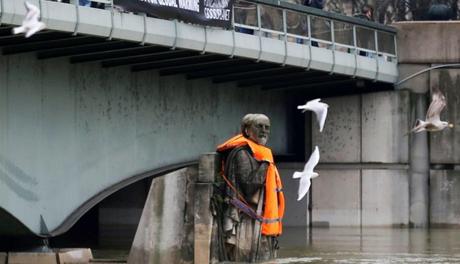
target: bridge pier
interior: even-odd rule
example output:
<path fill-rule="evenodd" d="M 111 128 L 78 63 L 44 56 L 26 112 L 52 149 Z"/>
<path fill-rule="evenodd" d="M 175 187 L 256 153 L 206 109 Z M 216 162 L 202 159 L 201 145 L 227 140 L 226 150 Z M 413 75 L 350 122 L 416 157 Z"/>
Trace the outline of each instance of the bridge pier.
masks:
<path fill-rule="evenodd" d="M 131 249 L 128 258 L 128 263 L 193 263 L 193 250 L 194 212 L 193 203 L 194 191 L 193 184 L 196 180 L 197 176 L 197 167 L 188 167 L 153 179 Z"/>
<path fill-rule="evenodd" d="M 152 181 L 150 188 L 128 259 L 128 263 L 217 263 L 217 255 L 212 253 L 213 216 L 211 210 L 211 200 L 214 184 L 219 168 L 217 153 L 207 153 L 200 156 L 198 169 L 194 166 L 178 170 L 160 177 L 156 177 Z"/>
<path fill-rule="evenodd" d="M 409 225 L 412 227 L 429 227 L 429 166 L 429 145 L 427 132 L 416 133 L 411 135 L 410 154 L 409 191 Z M 414 118 L 411 120 L 424 119 L 428 108 L 425 94 L 413 94 L 412 109 L 414 113 Z"/>
<path fill-rule="evenodd" d="M 194 186 L 195 190 L 194 207 L 195 205 L 194 224 L 194 263 L 217 263 L 216 255 L 212 253 L 212 239 L 213 229 L 213 216 L 211 212 L 211 198 L 213 194 L 213 185 L 219 170 L 219 165 L 217 155 L 216 153 L 207 153 L 200 156 L 199 164 L 198 179 Z"/>
<path fill-rule="evenodd" d="M 400 89 L 406 89 L 415 94 L 411 103 L 415 116 L 411 118 L 414 123 L 416 118 L 424 118 L 431 99 L 431 87 L 437 87 L 442 91 L 447 100 L 447 105 L 441 114 L 441 119 L 456 124 L 454 128 L 432 133 L 422 133 L 414 135 L 410 145 L 411 151 L 411 212 L 411 217 L 410 221 L 413 226 L 431 227 L 442 226 L 460 226 L 460 220 L 460 188 L 460 182 L 456 180 L 459 170 L 460 159 L 458 146 L 460 137 L 458 125 L 460 118 L 459 98 L 460 94 L 460 69 L 456 68 L 441 68 L 428 71 L 401 84 Z M 460 29 L 460 23 L 456 21 L 429 21 L 421 23 L 394 23 L 398 31 L 398 48 L 401 80 L 419 71 L 434 66 L 454 63 L 458 63 L 460 59 L 460 52 L 458 48 L 459 36 L 456 32 Z"/>

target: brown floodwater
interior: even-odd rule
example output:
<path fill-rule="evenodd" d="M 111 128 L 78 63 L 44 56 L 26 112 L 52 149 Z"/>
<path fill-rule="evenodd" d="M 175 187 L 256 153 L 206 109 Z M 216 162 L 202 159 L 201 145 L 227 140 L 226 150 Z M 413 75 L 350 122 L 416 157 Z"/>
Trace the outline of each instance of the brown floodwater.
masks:
<path fill-rule="evenodd" d="M 279 239 L 280 245 L 279 258 L 268 263 L 357 263 L 361 264 L 368 263 L 460 263 L 460 229 L 419 229 L 395 228 L 315 228 L 310 231 L 304 228 L 287 227 Z"/>
<path fill-rule="evenodd" d="M 389 228 L 315 228 L 309 231 L 305 228 L 286 227 L 279 239 L 280 250 L 278 259 L 264 263 L 269 264 L 317 263 L 358 264 L 391 263 L 460 263 L 460 229 L 423 229 Z M 96 258 L 122 259 L 126 260 L 129 251 L 113 250 L 95 250 L 93 253 Z"/>

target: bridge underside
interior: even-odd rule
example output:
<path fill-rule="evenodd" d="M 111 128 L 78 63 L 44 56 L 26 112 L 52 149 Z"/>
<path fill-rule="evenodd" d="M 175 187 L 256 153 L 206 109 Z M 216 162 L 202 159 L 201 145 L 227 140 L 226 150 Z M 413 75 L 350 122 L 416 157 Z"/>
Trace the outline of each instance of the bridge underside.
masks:
<path fill-rule="evenodd" d="M 206 53 L 190 50 L 150 44 L 142 45 L 136 42 L 121 40 L 110 40 L 106 38 L 87 35 L 74 35 L 70 33 L 47 30 L 38 33 L 27 39 L 20 35 L 12 35 L 12 26 L 3 25 L 0 29 L 0 46 L 3 55 L 13 55 L 23 53 L 34 53 L 38 60 L 47 60 L 63 57 L 68 58 L 69 64 L 98 63 L 102 68 L 129 67 L 130 72 L 157 71 L 160 76 L 185 75 L 187 80 L 209 78 L 214 83 L 236 82 L 238 87 L 249 87 L 258 86 L 262 91 L 275 90 L 284 90 L 316 97 L 333 96 L 393 89 L 392 84 L 346 75 L 311 69 L 255 60 L 236 56 L 230 57 L 225 55 L 213 53 Z"/>

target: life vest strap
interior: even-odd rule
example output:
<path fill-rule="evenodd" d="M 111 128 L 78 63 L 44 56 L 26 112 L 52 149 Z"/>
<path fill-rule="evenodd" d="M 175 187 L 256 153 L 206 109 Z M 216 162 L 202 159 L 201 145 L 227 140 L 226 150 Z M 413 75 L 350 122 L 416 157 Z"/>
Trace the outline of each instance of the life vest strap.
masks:
<path fill-rule="evenodd" d="M 265 218 L 264 220 L 263 218 L 261 222 L 268 224 L 280 222 L 282 220 L 281 218 L 277 218 L 269 219 Z"/>
<path fill-rule="evenodd" d="M 265 218 L 262 216 L 258 214 L 250 207 L 241 201 L 236 198 L 232 198 L 231 200 L 230 198 L 230 203 L 242 212 L 249 216 L 249 217 L 262 223 L 269 224 L 279 222 L 283 219 L 281 218 Z"/>

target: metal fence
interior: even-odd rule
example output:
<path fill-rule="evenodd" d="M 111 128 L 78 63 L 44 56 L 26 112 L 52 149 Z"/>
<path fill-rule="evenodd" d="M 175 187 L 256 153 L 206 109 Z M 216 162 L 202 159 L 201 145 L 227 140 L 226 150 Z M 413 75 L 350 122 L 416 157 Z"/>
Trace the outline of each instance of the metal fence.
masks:
<path fill-rule="evenodd" d="M 336 14 L 332 15 L 320 10 L 316 11 L 302 6 L 296 7 L 292 5 L 288 8 L 276 4 L 249 1 L 237 1 L 234 5 L 234 11 L 233 24 L 236 31 L 249 34 L 254 34 L 260 37 L 275 38 L 282 40 L 316 47 L 320 47 L 384 60 L 392 62 L 397 62 L 396 39 L 396 33 L 392 28 L 381 25 L 371 25 L 375 23 L 356 18 L 347 18 Z"/>

